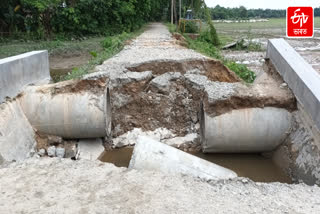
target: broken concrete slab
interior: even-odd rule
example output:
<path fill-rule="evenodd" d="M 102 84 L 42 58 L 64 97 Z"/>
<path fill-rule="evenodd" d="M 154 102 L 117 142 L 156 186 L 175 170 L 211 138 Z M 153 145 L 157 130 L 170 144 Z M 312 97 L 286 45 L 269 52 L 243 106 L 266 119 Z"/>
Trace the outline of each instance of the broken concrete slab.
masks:
<path fill-rule="evenodd" d="M 12 160 L 20 161 L 25 159 L 31 157 L 35 150 L 36 141 L 35 140 L 35 133 L 32 127 L 23 113 L 22 109 L 17 101 L 11 101 L 0 105 L 0 156 L 6 161 L 14 161 Z"/>
<path fill-rule="evenodd" d="M 154 140 L 150 138 L 142 136 L 138 140 L 134 148 L 133 154 L 129 166 L 130 169 L 145 170 L 150 170 L 161 171 L 165 173 L 176 174 L 183 174 L 201 178 L 201 179 L 210 180 L 229 179 L 237 177 L 236 173 L 230 170 L 220 166 L 201 159 L 172 147 Z"/>
<path fill-rule="evenodd" d="M 39 83 L 40 82 L 47 82 L 51 79 L 49 71 L 48 52 L 46 51 L 33 51 L 30 52 L 2 59 L 0 59 L 0 103 L 4 102 L 7 97 L 12 98 L 16 97 L 23 89 L 26 85 Z"/>
<path fill-rule="evenodd" d="M 236 47 L 236 46 L 238 43 L 238 41 L 234 42 L 233 42 L 226 45 L 222 47 L 223 50 Z"/>
<path fill-rule="evenodd" d="M 170 81 L 172 81 L 178 79 L 182 76 L 181 73 L 177 72 L 170 72 L 163 74 L 159 76 L 158 76 L 151 81 L 150 85 L 155 87 L 156 88 L 161 91 L 166 91 L 170 86 Z"/>
<path fill-rule="evenodd" d="M 94 160 L 96 160 L 100 158 L 105 149 L 102 143 L 102 139 L 98 138 L 94 139 L 83 139 L 78 142 L 79 159 Z"/>

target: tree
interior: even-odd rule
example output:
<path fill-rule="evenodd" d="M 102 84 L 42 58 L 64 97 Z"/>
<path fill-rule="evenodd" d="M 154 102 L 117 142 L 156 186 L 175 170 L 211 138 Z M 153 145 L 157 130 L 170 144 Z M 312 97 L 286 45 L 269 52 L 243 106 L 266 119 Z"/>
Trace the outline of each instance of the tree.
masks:
<path fill-rule="evenodd" d="M 246 8 L 244 6 L 240 6 L 239 11 L 239 17 L 243 18 L 247 18 L 248 17 L 248 13 Z"/>

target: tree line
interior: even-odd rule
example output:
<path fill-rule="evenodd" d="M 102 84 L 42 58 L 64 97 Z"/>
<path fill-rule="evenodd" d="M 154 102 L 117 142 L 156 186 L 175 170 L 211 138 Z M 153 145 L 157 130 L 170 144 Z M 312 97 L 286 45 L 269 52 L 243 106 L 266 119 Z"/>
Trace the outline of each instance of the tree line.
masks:
<path fill-rule="evenodd" d="M 238 19 L 257 18 L 277 18 L 286 17 L 286 10 L 274 9 L 246 9 L 246 8 L 242 6 L 234 8 L 227 8 L 217 5 L 216 7 L 212 8 L 210 8 L 210 12 L 212 19 L 216 20 L 223 19 Z M 314 9 L 314 15 L 316 16 L 320 16 L 320 7 Z"/>
<path fill-rule="evenodd" d="M 130 32 L 139 28 L 145 23 L 149 21 L 169 21 L 171 14 L 171 0 L 0 0 L 0 35 L 30 35 L 34 38 L 49 38 L 53 35 L 57 34 L 68 35 L 93 35 L 97 34 L 112 35 L 124 32 Z M 182 0 L 182 15 L 184 18 L 186 10 L 193 9 L 195 16 L 205 18 L 204 12 L 205 4 L 204 0 Z M 174 22 L 177 23 L 179 19 L 179 0 L 173 0 Z"/>
<path fill-rule="evenodd" d="M 169 0 L 0 0 L 0 31 L 2 34 L 29 33 L 38 38 L 45 38 L 51 35 L 60 33 L 65 34 L 77 34 L 81 35 L 96 34 L 112 35 L 126 31 L 129 32 L 141 27 L 146 21 L 159 20 L 166 16 L 169 5 Z"/>

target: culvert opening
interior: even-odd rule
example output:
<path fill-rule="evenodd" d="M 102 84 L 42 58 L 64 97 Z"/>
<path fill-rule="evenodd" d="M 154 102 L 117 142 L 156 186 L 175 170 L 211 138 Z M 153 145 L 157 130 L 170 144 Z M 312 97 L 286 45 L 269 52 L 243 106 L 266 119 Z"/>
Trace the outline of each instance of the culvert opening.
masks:
<path fill-rule="evenodd" d="M 232 170 L 237 173 L 239 177 L 246 177 L 256 182 L 276 182 L 287 183 L 291 184 L 292 182 L 291 178 L 280 168 L 274 163 L 272 159 L 264 156 L 260 154 L 207 154 L 200 152 L 188 152 L 188 153 L 200 158 L 219 165 Z M 133 151 L 133 147 L 122 147 L 124 148 L 110 150 L 103 153 L 100 160 L 104 162 L 111 163 L 119 167 L 128 167 L 130 162 Z"/>

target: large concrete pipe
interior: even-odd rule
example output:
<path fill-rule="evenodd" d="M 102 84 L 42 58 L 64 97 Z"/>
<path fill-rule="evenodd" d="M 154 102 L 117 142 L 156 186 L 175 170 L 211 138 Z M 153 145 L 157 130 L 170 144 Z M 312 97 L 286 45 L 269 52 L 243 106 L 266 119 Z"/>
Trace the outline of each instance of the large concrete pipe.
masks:
<path fill-rule="evenodd" d="M 225 153 L 254 152 L 263 152 L 272 151 L 284 141 L 290 128 L 291 122 L 291 114 L 285 109 L 270 107 L 263 108 L 251 108 L 236 110 L 214 117 L 210 117 L 201 107 L 200 128 L 201 139 L 203 152 L 211 153 L 218 153 L 222 152 Z"/>
<path fill-rule="evenodd" d="M 237 174 L 231 170 L 225 168 L 192 155 L 162 143 L 158 142 L 151 138 L 143 136 L 140 136 L 134 148 L 133 154 L 130 162 L 129 167 L 130 168 L 141 170 L 154 170 L 164 172 L 164 173 L 179 174 L 179 173 L 193 176 L 208 180 L 228 179 L 237 177 Z"/>
<path fill-rule="evenodd" d="M 21 106 L 26 116 L 34 128 L 41 133 L 60 136 L 64 138 L 89 138 L 104 137 L 110 135 L 111 129 L 111 107 L 110 103 L 109 90 L 105 79 L 99 79 L 97 80 L 74 80 L 39 86 L 32 86 L 28 87 L 21 97 L 20 100 Z"/>

